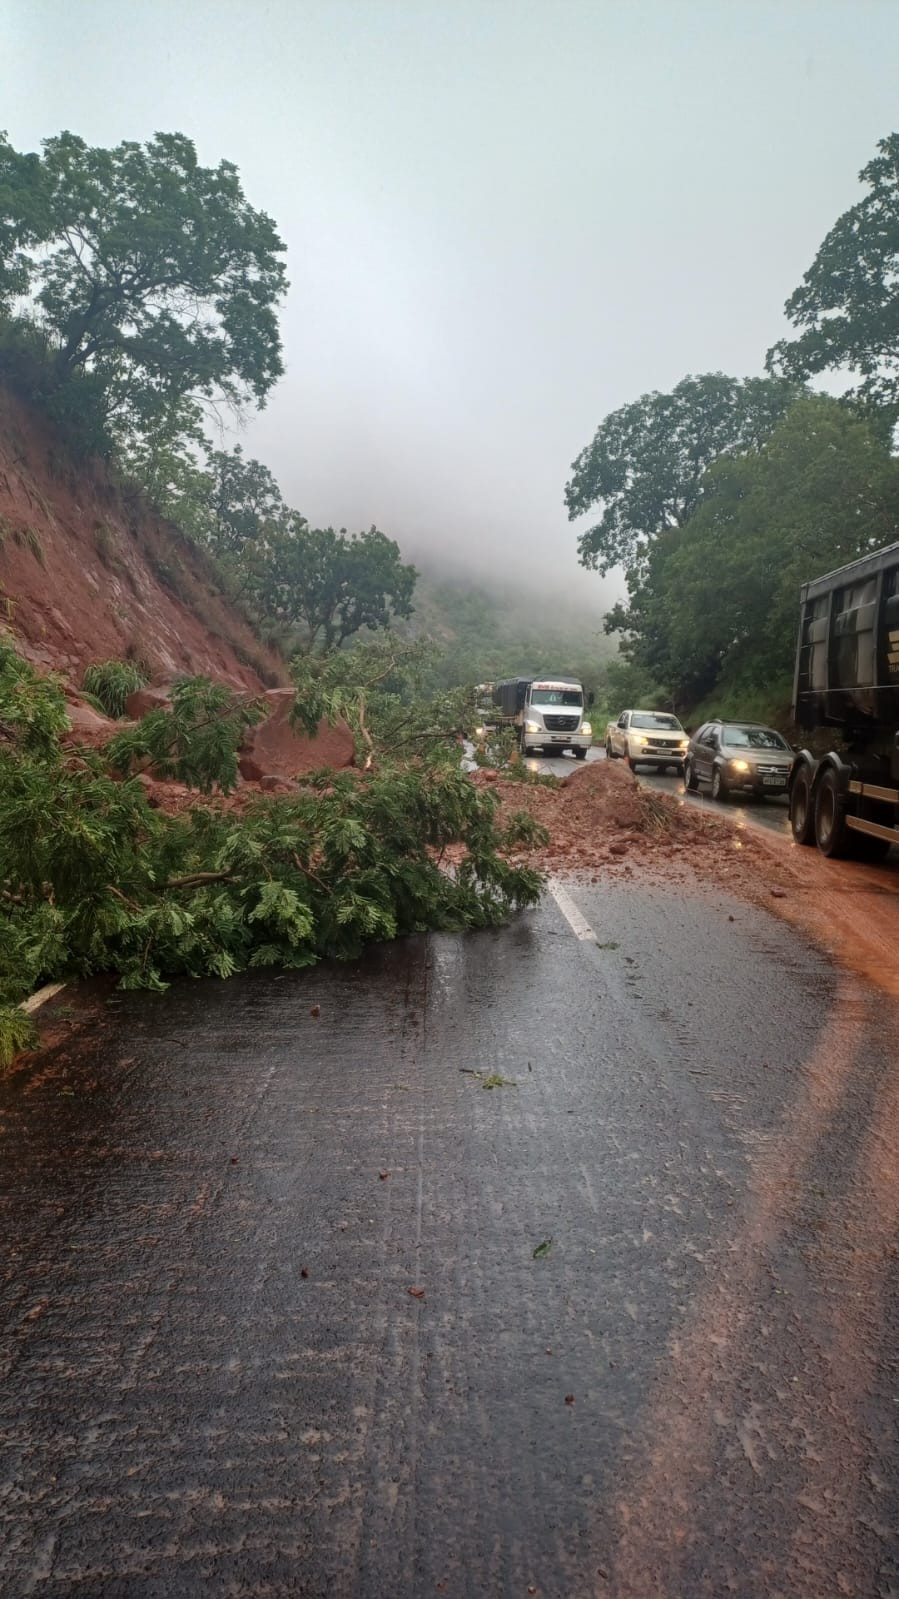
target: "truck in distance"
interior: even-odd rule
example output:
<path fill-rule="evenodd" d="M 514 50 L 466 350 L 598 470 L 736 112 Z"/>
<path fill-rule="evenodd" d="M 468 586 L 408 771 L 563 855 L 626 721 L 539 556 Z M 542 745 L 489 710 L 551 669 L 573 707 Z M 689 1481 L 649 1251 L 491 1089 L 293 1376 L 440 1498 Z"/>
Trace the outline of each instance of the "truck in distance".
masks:
<path fill-rule="evenodd" d="M 478 687 L 479 702 L 482 706 L 483 734 L 491 728 L 512 728 L 517 730 L 519 749 L 523 757 L 538 753 L 558 755 L 570 749 L 578 759 L 585 760 L 592 741 L 592 725 L 585 717 L 585 708 L 593 702 L 593 695 L 586 696 L 582 685 L 576 678 L 555 674 L 537 677 L 517 677 Z M 484 703 L 489 693 L 490 704 Z"/>
<path fill-rule="evenodd" d="M 635 770 L 638 764 L 653 765 L 662 773 L 670 764 L 682 771 L 689 740 L 684 728 L 677 717 L 668 712 L 636 709 L 623 711 L 617 719 L 607 724 L 605 742 L 607 759 L 622 758 L 627 760 L 631 770 Z"/>
<path fill-rule="evenodd" d="M 884 856 L 892 843 L 899 843 L 899 543 L 895 543 L 803 585 L 800 595 L 800 619 L 794 677 L 793 714 L 798 727 L 808 731 L 832 728 L 839 731 L 841 748 L 818 756 L 803 748 L 795 756 L 789 776 L 790 823 L 795 840 L 802 845 L 816 844 L 825 856 L 854 855 L 873 860 Z"/>

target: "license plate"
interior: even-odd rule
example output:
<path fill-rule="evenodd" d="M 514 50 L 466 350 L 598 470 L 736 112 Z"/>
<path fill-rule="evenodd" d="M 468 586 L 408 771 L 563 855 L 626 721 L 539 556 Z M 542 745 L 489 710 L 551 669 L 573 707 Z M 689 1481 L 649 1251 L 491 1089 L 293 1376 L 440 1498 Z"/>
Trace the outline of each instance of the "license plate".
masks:
<path fill-rule="evenodd" d="M 778 787 L 786 787 L 786 778 L 778 776 L 764 776 L 762 780 L 763 786 Z"/>

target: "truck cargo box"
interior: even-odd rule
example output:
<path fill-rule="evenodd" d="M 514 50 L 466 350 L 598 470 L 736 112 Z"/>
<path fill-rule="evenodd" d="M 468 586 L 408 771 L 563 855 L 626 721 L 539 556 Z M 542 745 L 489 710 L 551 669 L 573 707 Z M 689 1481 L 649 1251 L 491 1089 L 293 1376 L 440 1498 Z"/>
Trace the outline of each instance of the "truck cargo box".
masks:
<path fill-rule="evenodd" d="M 533 679 L 529 677 L 519 677 L 501 681 L 493 686 L 493 704 L 500 709 L 503 715 L 513 717 L 523 710 L 528 687 Z"/>
<path fill-rule="evenodd" d="M 895 543 L 802 586 L 800 625 L 794 684 L 794 717 L 799 726 L 807 729 L 823 725 L 841 726 L 858 733 L 899 727 L 899 543 Z"/>

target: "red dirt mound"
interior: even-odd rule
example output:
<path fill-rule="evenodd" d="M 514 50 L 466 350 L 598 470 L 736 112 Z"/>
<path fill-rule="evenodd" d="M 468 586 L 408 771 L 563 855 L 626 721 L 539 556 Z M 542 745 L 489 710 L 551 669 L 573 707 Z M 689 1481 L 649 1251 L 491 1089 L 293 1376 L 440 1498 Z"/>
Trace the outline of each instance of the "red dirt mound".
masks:
<path fill-rule="evenodd" d="M 473 773 L 473 782 L 489 785 L 500 798 L 502 817 L 524 809 L 549 831 L 549 843 L 516 857 L 549 872 L 572 870 L 599 878 L 600 872 L 629 875 L 634 866 L 671 859 L 736 891 L 757 895 L 760 875 L 759 862 L 763 847 L 758 835 L 706 817 L 674 797 L 642 788 L 630 772 L 618 763 L 596 761 L 578 769 L 556 787 L 517 781 L 489 771 Z M 765 858 L 765 893 L 787 878 Z"/>

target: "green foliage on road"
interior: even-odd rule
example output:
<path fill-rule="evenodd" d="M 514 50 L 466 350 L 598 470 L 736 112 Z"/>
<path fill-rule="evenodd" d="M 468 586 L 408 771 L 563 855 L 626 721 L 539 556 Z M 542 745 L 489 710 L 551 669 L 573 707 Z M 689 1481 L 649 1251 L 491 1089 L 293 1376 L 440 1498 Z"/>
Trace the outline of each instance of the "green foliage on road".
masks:
<path fill-rule="evenodd" d="M 322 707 L 353 709 L 369 758 L 366 771 L 314 774 L 287 797 L 259 798 L 235 810 L 216 798 L 173 816 L 151 806 L 141 774 L 170 775 L 206 790 L 227 788 L 233 779 L 237 743 L 255 707 L 201 681 L 182 684 L 170 712 L 154 712 L 99 753 L 70 745 L 64 690 L 52 677 L 41 677 L 5 643 L 0 643 L 0 1046 L 7 1056 L 29 1032 L 17 1003 L 41 981 L 111 971 L 128 987 L 162 988 L 173 975 L 222 977 L 256 966 L 304 967 L 326 956 L 354 959 L 368 942 L 432 929 L 455 930 L 496 924 L 515 906 L 533 902 L 540 893 L 540 875 L 509 863 L 507 853 L 543 835 L 525 814 L 498 823 L 495 796 L 474 786 L 460 768 L 457 727 L 447 705 L 403 705 L 409 676 L 393 645 L 380 661 L 360 659 L 353 672 L 317 685 L 302 676 L 296 711 L 301 722 L 316 722 Z M 406 747 L 390 751 L 406 714 Z"/>

